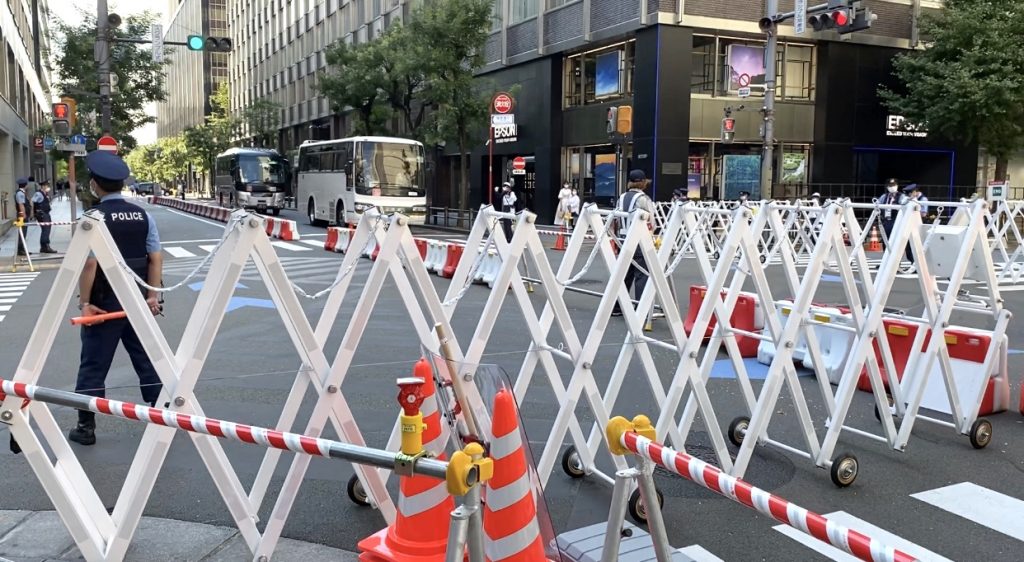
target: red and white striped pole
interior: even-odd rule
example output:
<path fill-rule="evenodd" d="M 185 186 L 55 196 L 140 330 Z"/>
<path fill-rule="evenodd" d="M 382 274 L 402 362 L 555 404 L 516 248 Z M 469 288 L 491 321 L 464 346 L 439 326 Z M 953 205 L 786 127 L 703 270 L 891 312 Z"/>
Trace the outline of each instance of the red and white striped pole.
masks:
<path fill-rule="evenodd" d="M 270 448 L 323 457 L 341 459 L 393 470 L 397 465 L 399 457 L 396 453 L 298 434 L 279 431 L 108 399 L 94 397 L 22 383 L 0 379 L 0 401 L 12 396 L 89 411 L 100 414 L 188 431 Z M 448 462 L 427 458 L 418 458 L 414 464 L 414 473 L 447 480 Z M 7 421 L 11 419 L 9 415 L 1 415 L 0 419 Z M 478 476 L 475 472 L 470 477 L 474 484 Z"/>
<path fill-rule="evenodd" d="M 616 417 L 609 421 L 606 432 L 612 453 L 619 455 L 631 452 L 701 486 L 757 511 L 867 562 L 914 562 L 916 557 L 886 545 L 857 531 L 848 528 L 723 472 L 719 468 L 663 445 L 642 434 L 653 435 L 654 429 L 646 416 L 636 416 L 632 422 L 622 417 Z"/>

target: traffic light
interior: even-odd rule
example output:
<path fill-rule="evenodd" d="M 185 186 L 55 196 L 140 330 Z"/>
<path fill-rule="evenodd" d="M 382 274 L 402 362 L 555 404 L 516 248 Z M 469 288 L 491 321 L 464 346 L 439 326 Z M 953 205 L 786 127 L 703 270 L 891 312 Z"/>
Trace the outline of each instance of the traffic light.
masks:
<path fill-rule="evenodd" d="M 67 96 L 61 96 L 61 102 L 68 105 L 68 119 L 70 127 L 73 129 L 77 126 L 77 103 L 75 99 Z"/>
<path fill-rule="evenodd" d="M 877 20 L 877 14 L 875 14 L 868 8 L 860 6 L 860 2 L 854 2 L 853 7 L 853 14 L 849 23 L 837 30 L 839 34 L 845 34 L 870 29 L 874 21 Z"/>
<path fill-rule="evenodd" d="M 205 37 L 198 35 L 190 35 L 187 39 L 187 45 L 189 50 L 196 51 L 225 52 L 232 52 L 232 42 L 230 38 L 224 37 Z"/>
<path fill-rule="evenodd" d="M 614 133 L 617 131 L 618 109 L 617 107 L 609 107 L 607 111 L 606 122 L 606 130 L 609 135 Z"/>
<path fill-rule="evenodd" d="M 840 8 L 831 8 L 822 13 L 816 14 L 809 17 L 809 22 L 814 30 L 819 32 L 825 30 L 840 29 L 848 25 L 852 19 L 849 8 L 842 7 Z"/>
<path fill-rule="evenodd" d="M 735 134 L 735 118 L 730 117 L 726 117 L 722 119 L 721 141 L 726 144 L 730 144 L 733 142 Z"/>
<path fill-rule="evenodd" d="M 71 135 L 71 110 L 69 104 L 63 103 L 53 103 L 51 107 L 52 113 L 52 125 L 54 134 L 60 136 L 66 136 Z"/>
<path fill-rule="evenodd" d="M 618 107 L 616 122 L 616 132 L 623 135 L 629 135 L 632 131 L 632 107 L 627 105 Z"/>

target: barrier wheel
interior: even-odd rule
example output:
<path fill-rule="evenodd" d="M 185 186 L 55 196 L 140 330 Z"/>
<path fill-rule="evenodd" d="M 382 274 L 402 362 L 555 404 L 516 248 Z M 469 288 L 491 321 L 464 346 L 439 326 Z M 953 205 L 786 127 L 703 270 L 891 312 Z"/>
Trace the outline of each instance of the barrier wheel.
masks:
<path fill-rule="evenodd" d="M 716 260 L 720 259 L 720 253 L 717 251 L 715 251 L 712 255 L 712 259 Z"/>
<path fill-rule="evenodd" d="M 368 496 L 357 476 L 353 475 L 349 480 L 347 486 L 347 493 L 349 497 L 355 504 L 363 506 L 371 506 Z"/>
<path fill-rule="evenodd" d="M 631 494 L 628 501 L 628 513 L 633 520 L 640 524 L 646 524 L 647 520 L 647 509 L 640 495 L 639 489 L 635 489 Z M 664 506 L 664 498 L 661 491 L 656 489 L 656 493 L 659 504 L 659 509 Z"/>
<path fill-rule="evenodd" d="M 750 422 L 749 418 L 740 416 L 742 417 L 735 418 L 730 424 L 728 430 L 728 438 L 735 446 L 740 447 L 742 444 Z"/>
<path fill-rule="evenodd" d="M 841 488 L 847 487 L 855 481 L 858 475 L 859 469 L 859 464 L 857 458 L 851 454 L 847 453 L 842 453 L 833 460 L 830 471 L 830 476 L 834 485 Z"/>
<path fill-rule="evenodd" d="M 577 451 L 574 446 L 569 446 L 564 452 L 561 459 L 561 465 L 564 472 L 569 476 L 573 478 L 581 478 L 585 476 L 586 472 L 581 459 Z"/>
<path fill-rule="evenodd" d="M 993 428 L 991 422 L 984 418 L 978 418 L 971 427 L 970 438 L 971 445 L 976 449 L 981 449 L 986 447 L 992 440 Z"/>

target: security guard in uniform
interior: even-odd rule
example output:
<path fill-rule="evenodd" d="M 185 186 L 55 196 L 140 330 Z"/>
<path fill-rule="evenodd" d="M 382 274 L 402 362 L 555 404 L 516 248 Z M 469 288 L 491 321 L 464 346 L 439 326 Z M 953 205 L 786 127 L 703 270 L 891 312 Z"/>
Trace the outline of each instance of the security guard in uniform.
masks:
<path fill-rule="evenodd" d="M 17 214 L 17 218 L 22 222 L 21 231 L 21 235 L 18 241 L 17 250 L 17 256 L 27 256 L 27 245 L 26 247 L 28 229 L 26 224 L 30 217 L 30 203 L 26 188 L 29 180 L 25 178 L 18 178 L 17 183 L 17 188 L 15 192 L 15 207 Z"/>
<path fill-rule="evenodd" d="M 38 183 L 39 189 L 32 195 L 32 206 L 35 219 L 40 225 L 40 253 L 47 254 L 58 253 L 50 245 L 50 235 L 52 227 L 49 223 L 52 221 L 51 214 L 51 206 L 50 189 L 48 180 L 44 179 Z"/>
<path fill-rule="evenodd" d="M 632 213 L 637 210 L 643 210 L 653 217 L 654 207 L 652 202 L 645 192 L 649 182 L 644 171 L 637 169 L 629 173 L 627 186 L 628 190 L 619 197 L 616 210 L 628 213 Z M 645 288 L 648 277 L 646 271 L 647 267 L 641 251 L 638 247 L 634 253 L 632 260 L 624 280 L 628 292 L 631 287 L 636 300 L 640 299 Z M 620 249 L 625 242 L 626 233 L 630 225 L 632 218 L 616 219 L 617 241 Z M 612 316 L 621 316 L 622 312 L 617 300 L 613 309 Z M 650 223 L 648 218 L 648 228 L 653 228 Z"/>
<path fill-rule="evenodd" d="M 121 191 L 131 171 L 121 158 L 108 152 L 94 150 L 85 160 L 90 176 L 90 188 L 100 201 L 95 207 L 103 213 L 105 223 L 126 265 L 151 286 L 160 286 L 162 275 L 162 257 L 157 227 L 151 216 L 140 207 L 123 199 Z M 139 378 L 144 401 L 154 406 L 162 389 L 159 378 L 134 329 L 127 319 L 116 319 L 81 328 L 82 352 L 75 392 L 104 398 L 105 381 L 119 341 L 124 345 Z M 124 310 L 94 258 L 90 257 L 86 263 L 80 279 L 80 308 L 84 316 Z M 69 440 L 85 445 L 95 444 L 95 414 L 80 410 L 78 425 L 69 432 Z M 155 316 L 161 312 L 157 293 L 140 287 L 150 310 Z"/>

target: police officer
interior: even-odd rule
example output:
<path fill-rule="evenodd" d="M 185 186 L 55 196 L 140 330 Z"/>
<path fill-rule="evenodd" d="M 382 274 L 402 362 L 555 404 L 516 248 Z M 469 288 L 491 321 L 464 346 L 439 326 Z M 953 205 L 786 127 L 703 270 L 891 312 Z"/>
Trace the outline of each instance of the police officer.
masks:
<path fill-rule="evenodd" d="M 100 201 L 94 207 L 103 213 L 106 225 L 126 265 L 151 286 L 159 286 L 162 275 L 162 257 L 157 227 L 151 216 L 140 207 L 123 199 L 120 193 L 130 173 L 128 166 L 116 155 L 102 151 L 93 151 L 85 160 L 90 176 L 90 189 Z M 119 341 L 124 345 L 139 378 L 143 400 L 153 406 L 161 393 L 160 380 L 134 329 L 126 319 L 116 319 L 81 328 L 82 349 L 81 361 L 76 384 L 76 392 L 99 397 L 105 397 L 105 381 Z M 88 258 L 80 279 L 80 308 L 84 317 L 124 310 L 94 258 Z M 95 414 L 79 410 L 78 426 L 69 432 L 69 440 L 85 445 L 95 444 Z M 156 316 L 161 310 L 157 293 L 140 287 L 150 310 Z"/>
<path fill-rule="evenodd" d="M 896 179 L 889 179 L 886 188 L 886 193 L 878 199 L 878 203 L 884 205 L 903 205 L 906 201 L 906 197 L 899 192 L 898 183 Z M 882 225 L 885 232 L 886 246 L 891 237 L 897 214 L 895 210 L 887 209 L 882 212 Z"/>
<path fill-rule="evenodd" d="M 35 220 L 40 224 L 40 253 L 49 254 L 58 253 L 50 245 L 50 239 L 51 225 L 47 224 L 51 222 L 51 209 L 50 188 L 48 180 L 44 179 L 39 182 L 39 188 L 32 196 L 32 204 Z"/>
<path fill-rule="evenodd" d="M 17 188 L 15 192 L 15 205 L 18 219 L 22 221 L 21 234 L 18 241 L 17 250 L 17 256 L 27 256 L 27 250 L 25 243 L 27 239 L 27 226 L 24 226 L 24 222 L 28 220 L 30 213 L 29 199 L 26 190 L 28 179 L 24 178 L 18 178 L 17 183 Z"/>
<path fill-rule="evenodd" d="M 501 192 L 502 196 L 501 201 L 501 210 L 505 213 L 515 213 L 516 209 L 517 197 L 513 190 L 513 186 L 511 181 L 506 181 L 502 183 Z M 507 241 L 511 241 L 512 237 L 512 219 L 502 219 L 501 221 L 505 232 Z"/>
<path fill-rule="evenodd" d="M 904 187 L 903 191 L 906 195 L 907 201 L 917 201 L 920 205 L 920 211 L 923 222 L 929 218 L 928 210 L 929 212 L 928 198 L 923 195 L 916 183 L 911 183 Z M 909 243 L 906 250 L 906 258 L 911 264 L 915 263 L 911 245 Z"/>
<path fill-rule="evenodd" d="M 650 198 L 646 195 L 645 190 L 649 184 L 644 171 L 637 169 L 629 173 L 627 186 L 628 190 L 620 196 L 616 208 L 620 212 L 632 213 L 637 210 L 642 210 L 653 216 L 654 208 Z M 635 252 L 624 280 L 628 292 L 632 287 L 635 300 L 639 300 L 644 290 L 647 281 L 646 266 L 642 253 L 638 248 Z M 620 248 L 624 243 L 632 218 L 616 219 L 618 230 L 618 243 Z M 622 313 L 617 300 L 612 313 L 613 316 L 621 316 Z"/>

